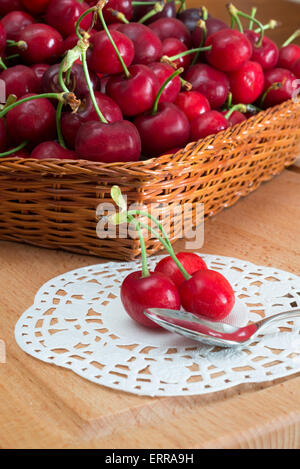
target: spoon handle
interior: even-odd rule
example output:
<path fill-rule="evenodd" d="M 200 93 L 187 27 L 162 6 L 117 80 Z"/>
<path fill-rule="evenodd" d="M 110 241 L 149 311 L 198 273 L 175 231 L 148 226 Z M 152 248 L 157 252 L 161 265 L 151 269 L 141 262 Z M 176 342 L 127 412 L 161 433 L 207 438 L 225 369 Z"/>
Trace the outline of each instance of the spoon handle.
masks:
<path fill-rule="evenodd" d="M 279 313 L 267 318 L 265 318 L 260 321 L 256 322 L 257 327 L 257 331 L 268 326 L 272 323 L 272 324 L 278 322 L 279 322 L 285 319 L 291 319 L 296 317 L 300 317 L 300 309 L 295 309 L 280 313 Z"/>

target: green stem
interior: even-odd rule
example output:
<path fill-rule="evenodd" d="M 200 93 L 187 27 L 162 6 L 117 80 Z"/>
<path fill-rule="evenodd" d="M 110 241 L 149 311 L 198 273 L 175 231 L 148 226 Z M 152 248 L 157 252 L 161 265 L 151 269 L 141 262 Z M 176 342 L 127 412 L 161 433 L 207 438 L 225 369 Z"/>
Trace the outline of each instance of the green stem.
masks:
<path fill-rule="evenodd" d="M 1 57 L 0 58 L 0 66 L 3 70 L 7 70 L 7 67 L 4 63 Z"/>
<path fill-rule="evenodd" d="M 99 108 L 98 104 L 96 100 L 92 83 L 90 77 L 86 59 L 86 52 L 84 52 L 81 57 L 83 69 L 88 88 L 93 105 L 98 116 L 101 121 L 102 122 L 107 124 L 108 122 L 104 116 Z"/>
<path fill-rule="evenodd" d="M 229 119 L 233 112 L 238 111 L 244 113 L 248 112 L 247 111 L 247 106 L 243 104 L 238 104 L 236 105 L 235 105 L 226 113 L 225 118 L 228 119 Z"/>
<path fill-rule="evenodd" d="M 109 9 L 112 15 L 113 16 L 120 21 L 125 24 L 129 24 L 130 23 L 127 19 L 125 15 L 123 13 L 116 10 L 114 10 L 110 8 L 111 9 Z"/>
<path fill-rule="evenodd" d="M 80 33 L 80 24 L 83 19 L 89 14 L 91 13 L 95 13 L 97 10 L 97 8 L 93 7 L 91 8 L 90 8 L 84 12 L 82 14 L 78 19 L 75 25 L 75 31 L 79 39 L 82 39 L 82 35 Z"/>
<path fill-rule="evenodd" d="M 229 12 L 235 17 L 236 21 L 239 20 L 239 16 L 240 16 L 253 22 L 259 27 L 260 31 L 260 36 L 258 40 L 255 44 L 256 47 L 261 47 L 264 35 L 264 27 L 262 23 L 254 17 L 247 14 L 237 9 L 234 5 L 230 4 L 228 8 L 229 8 Z M 239 30 L 243 33 L 243 28 Z"/>
<path fill-rule="evenodd" d="M 21 104 L 32 100 L 45 98 L 48 99 L 58 99 L 59 101 L 63 100 L 63 94 L 55 93 L 42 93 L 44 94 L 30 96 L 17 101 L 9 106 L 4 108 L 0 113 L 0 118 L 4 117 L 8 112 L 16 107 Z"/>
<path fill-rule="evenodd" d="M 263 25 L 264 32 L 265 31 L 270 29 L 272 30 L 279 26 L 280 24 L 281 23 L 276 20 L 271 20 L 265 25 Z M 256 31 L 254 32 L 259 33 L 261 30 L 261 28 L 258 28 L 254 30 Z"/>
<path fill-rule="evenodd" d="M 244 31 L 243 27 L 238 15 L 239 11 L 235 8 L 233 4 L 231 4 L 231 3 L 227 5 L 228 10 L 231 16 L 231 27 L 233 30 L 235 23 L 236 23 L 240 32 L 243 33 Z"/>
<path fill-rule="evenodd" d="M 285 47 L 291 44 L 294 40 L 300 36 L 300 29 L 296 30 L 282 45 L 282 47 Z"/>
<path fill-rule="evenodd" d="M 66 85 L 63 78 L 63 74 L 64 58 L 61 63 L 59 68 L 58 77 L 59 83 L 63 91 L 67 93 L 69 92 L 69 90 Z"/>
<path fill-rule="evenodd" d="M 257 12 L 257 7 L 253 7 L 251 11 L 251 18 L 250 20 L 248 29 L 251 30 L 253 29 L 254 22 L 253 19 L 255 16 Z"/>
<path fill-rule="evenodd" d="M 123 59 L 120 54 L 120 53 L 112 37 L 104 19 L 103 14 L 101 9 L 99 9 L 98 12 L 100 20 L 105 31 L 116 53 L 124 71 L 126 77 L 129 78 L 130 78 L 130 73 Z"/>
<path fill-rule="evenodd" d="M 198 53 L 211 50 L 212 46 L 208 46 L 206 47 L 201 47 L 188 50 L 180 53 L 171 57 L 167 57 L 169 61 L 174 61 L 180 58 L 194 53 Z"/>
<path fill-rule="evenodd" d="M 180 5 L 178 9 L 177 14 L 181 13 L 182 11 L 186 9 L 186 0 L 181 0 L 180 3 Z"/>
<path fill-rule="evenodd" d="M 154 115 L 157 113 L 158 109 L 158 104 L 162 93 L 169 82 L 174 78 L 183 72 L 184 70 L 183 68 L 179 68 L 170 75 L 165 81 L 159 90 L 155 99 L 152 110 L 152 115 Z"/>
<path fill-rule="evenodd" d="M 18 58 L 21 56 L 18 54 L 11 54 L 13 55 L 7 56 L 6 55 L 5 60 L 9 60 L 13 59 Z"/>
<path fill-rule="evenodd" d="M 132 6 L 143 6 L 154 5 L 158 2 L 154 1 L 149 2 L 143 1 L 133 1 L 132 4 Z"/>
<path fill-rule="evenodd" d="M 142 264 L 142 277 L 144 278 L 149 276 L 150 274 L 147 263 L 147 253 L 146 249 L 145 242 L 141 229 L 141 223 L 136 220 L 134 216 L 129 215 L 129 212 L 127 215 L 127 219 L 129 223 L 133 223 L 138 234 L 140 243 L 141 250 Z"/>
<path fill-rule="evenodd" d="M 18 146 L 13 149 L 7 151 L 2 153 L 0 153 L 0 157 L 3 157 L 8 156 L 21 150 L 28 144 L 28 141 L 26 141 L 22 143 Z"/>
<path fill-rule="evenodd" d="M 165 5 L 164 2 L 162 6 L 161 2 L 156 2 L 152 10 L 151 10 L 144 15 L 138 22 L 142 24 L 144 23 L 153 16 L 160 12 L 164 9 Z"/>
<path fill-rule="evenodd" d="M 282 83 L 280 82 L 275 82 L 268 88 L 262 96 L 261 100 L 260 101 L 260 108 L 263 108 L 264 100 L 265 102 L 266 97 L 271 90 L 275 90 L 280 88 L 282 87 Z"/>
<path fill-rule="evenodd" d="M 56 112 L 56 124 L 58 139 L 60 145 L 65 149 L 67 148 L 65 144 L 62 132 L 61 125 L 61 117 L 63 105 L 64 105 L 62 101 L 59 101 Z"/>

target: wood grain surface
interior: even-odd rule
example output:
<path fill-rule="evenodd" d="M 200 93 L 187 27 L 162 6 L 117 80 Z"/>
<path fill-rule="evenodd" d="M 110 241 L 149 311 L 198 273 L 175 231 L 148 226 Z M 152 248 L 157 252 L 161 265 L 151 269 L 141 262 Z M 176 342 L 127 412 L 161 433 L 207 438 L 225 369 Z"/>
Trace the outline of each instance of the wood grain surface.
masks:
<path fill-rule="evenodd" d="M 1 293 L 0 338 L 6 342 L 7 362 L 0 365 L 0 448 L 253 448 L 300 448 L 300 374 L 265 384 L 243 385 L 224 391 L 203 396 L 155 398 L 141 397 L 108 389 L 86 381 L 67 370 L 43 363 L 24 353 L 16 344 L 14 338 L 14 326 L 19 317 L 32 303 L 36 292 L 44 283 L 53 277 L 76 268 L 101 262 L 100 258 L 86 257 L 63 252 L 46 250 L 13 243 L 0 242 L 0 289 Z M 206 222 L 205 229 L 205 243 L 200 252 L 235 257 L 300 274 L 299 234 L 300 230 L 300 173 L 296 166 L 286 171 L 232 207 Z M 300 6 L 284 1 L 267 1 L 256 2 L 263 12 L 263 20 L 279 16 L 286 22 L 284 37 L 298 26 Z M 205 2 L 211 12 L 220 16 L 222 1 L 217 0 Z M 253 3 L 245 1 L 236 3 L 250 8 Z M 184 247 L 181 240 L 176 246 L 177 251 Z"/>

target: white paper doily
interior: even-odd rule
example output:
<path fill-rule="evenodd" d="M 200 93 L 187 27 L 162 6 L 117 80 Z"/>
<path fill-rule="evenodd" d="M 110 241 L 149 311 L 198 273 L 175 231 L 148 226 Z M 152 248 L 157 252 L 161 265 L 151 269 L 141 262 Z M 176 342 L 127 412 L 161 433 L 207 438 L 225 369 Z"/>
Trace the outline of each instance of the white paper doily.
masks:
<path fill-rule="evenodd" d="M 275 326 L 248 345 L 235 349 L 223 349 L 198 343 L 167 331 L 150 330 L 138 325 L 126 315 L 119 298 L 120 286 L 123 279 L 130 272 L 141 268 L 138 262 L 113 262 L 81 268 L 64 274 L 47 282 L 37 293 L 33 306 L 23 314 L 16 325 L 15 335 L 18 345 L 27 353 L 42 361 L 69 369 L 86 379 L 104 386 L 141 395 L 158 396 L 203 394 L 218 391 L 248 382 L 263 382 L 300 372 L 300 320 L 294 319 Z M 237 305 L 227 321 L 239 326 L 286 310 L 300 308 L 300 277 L 281 270 L 260 266 L 238 259 L 201 254 L 209 268 L 220 271 L 231 283 L 236 293 Z M 152 270 L 161 256 L 149 258 L 149 266 Z"/>

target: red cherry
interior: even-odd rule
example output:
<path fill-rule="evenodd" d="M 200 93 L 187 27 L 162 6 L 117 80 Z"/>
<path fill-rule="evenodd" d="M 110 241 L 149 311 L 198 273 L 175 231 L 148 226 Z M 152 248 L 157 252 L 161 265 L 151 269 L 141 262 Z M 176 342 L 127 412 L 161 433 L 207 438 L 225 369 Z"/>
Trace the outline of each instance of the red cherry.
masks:
<path fill-rule="evenodd" d="M 233 111 L 231 115 L 227 118 L 227 120 L 230 126 L 233 126 L 238 124 L 246 120 L 247 120 L 246 114 L 244 114 L 239 111 Z M 224 116 L 228 113 L 227 109 L 226 111 L 222 111 L 222 115 L 224 115 Z M 251 116 L 252 118 L 252 113 Z"/>
<path fill-rule="evenodd" d="M 50 65 L 48 64 L 35 64 L 31 66 L 31 68 L 35 74 L 36 78 L 37 77 L 39 85 L 38 91 L 41 93 L 42 91 L 42 79 L 45 73 L 50 67 Z"/>
<path fill-rule="evenodd" d="M 0 55 L 3 54 L 4 51 L 6 47 L 6 38 L 7 38 L 5 29 L 1 21 L 0 22 Z"/>
<path fill-rule="evenodd" d="M 175 2 L 173 0 L 166 2 L 162 11 L 152 16 L 147 20 L 144 22 L 147 24 L 151 23 L 161 18 L 172 18 L 176 17 L 176 7 Z M 133 16 L 132 21 L 137 21 L 141 19 L 147 13 L 153 9 L 153 4 L 149 4 L 151 5 L 144 5 L 134 6 L 133 9 Z M 151 2 L 154 0 L 146 0 L 146 2 Z"/>
<path fill-rule="evenodd" d="M 229 29 L 229 26 L 221 20 L 217 18 L 211 17 L 209 17 L 205 22 L 206 28 L 206 32 L 207 38 L 219 31 L 226 29 Z M 195 48 L 199 47 L 202 45 L 203 37 L 203 29 L 198 26 L 196 26 L 192 34 L 192 41 Z"/>
<path fill-rule="evenodd" d="M 35 23 L 37 24 L 30 24 L 21 30 L 19 36 L 19 41 L 24 41 L 26 45 L 25 48 L 20 48 L 19 52 L 23 60 L 27 63 L 31 64 L 47 62 L 45 63 L 53 63 L 61 56 L 63 45 L 63 39 L 59 32 L 50 26 L 43 24 Z"/>
<path fill-rule="evenodd" d="M 172 280 L 174 284 L 178 287 L 186 280 L 172 258 L 169 255 L 158 262 L 155 268 L 155 272 L 159 272 Z M 191 275 L 197 271 L 207 269 L 207 265 L 199 255 L 193 253 L 187 252 L 179 252 L 176 256 L 179 261 L 187 272 L 187 273 Z"/>
<path fill-rule="evenodd" d="M 226 101 L 229 93 L 229 80 L 226 74 L 217 70 L 210 66 L 205 64 L 195 64 L 186 72 L 184 77 L 188 82 L 192 84 L 193 90 L 197 91 L 204 95 L 208 100 L 212 109 L 217 109 L 222 107 Z"/>
<path fill-rule="evenodd" d="M 146 65 L 157 60 L 161 57 L 162 53 L 162 45 L 161 41 L 152 30 L 148 27 L 142 24 L 136 23 L 130 23 L 126 24 L 122 24 L 118 27 L 118 31 L 124 34 L 131 39 L 134 45 L 135 54 L 133 64 L 144 64 Z"/>
<path fill-rule="evenodd" d="M 43 141 L 55 139 L 56 133 L 56 113 L 54 107 L 48 99 L 40 98 L 41 99 L 36 99 L 20 104 L 16 107 L 8 112 L 6 118 L 8 133 L 17 144 L 27 140 L 34 143 L 39 143 Z M 20 98 L 22 99 L 34 95 L 32 94 L 26 94 Z"/>
<path fill-rule="evenodd" d="M 245 34 L 251 42 L 253 50 L 251 60 L 260 64 L 264 70 L 269 70 L 277 66 L 278 59 L 279 55 L 279 51 L 277 46 L 271 39 L 266 36 L 263 37 L 262 43 L 260 47 L 257 46 L 257 41 L 258 43 L 260 37 L 260 33 L 257 33 L 251 30 L 246 30 Z"/>
<path fill-rule="evenodd" d="M 150 275 L 146 277 L 142 277 L 142 272 L 133 272 L 126 277 L 123 282 L 121 288 L 121 299 L 126 312 L 132 319 L 146 327 L 153 328 L 161 328 L 143 314 L 147 308 L 164 308 L 178 310 L 180 309 L 180 299 L 178 291 L 173 282 L 167 277 L 158 272 L 150 273 Z"/>
<path fill-rule="evenodd" d="M 4 152 L 6 149 L 8 141 L 8 139 L 6 127 L 4 119 L 0 118 L 0 153 Z"/>
<path fill-rule="evenodd" d="M 116 17 L 113 13 L 113 11 L 117 11 L 124 14 L 125 18 L 130 21 L 131 20 L 133 11 L 132 4 L 131 0 L 108 0 L 102 11 L 103 11 L 103 15 L 105 20 L 107 24 L 115 23 L 118 19 Z"/>
<path fill-rule="evenodd" d="M 160 102 L 174 102 L 177 96 L 181 89 L 181 83 L 180 78 L 177 76 L 170 81 L 164 89 L 162 93 L 160 98 Z M 157 62 L 153 62 L 155 63 L 149 64 L 149 68 L 153 71 L 158 81 L 158 90 L 166 80 L 175 70 L 170 65 L 163 63 Z"/>
<path fill-rule="evenodd" d="M 34 72 L 31 68 L 24 65 L 17 65 L 6 69 L 2 71 L 0 75 L 1 80 L 5 81 L 6 89 L 6 95 L 8 96 L 12 94 L 16 95 L 18 98 L 26 94 L 31 93 L 37 93 L 39 90 L 39 82 Z"/>
<path fill-rule="evenodd" d="M 23 11 L 12 11 L 6 15 L 0 20 L 5 30 L 7 35 L 7 39 L 15 41 L 19 40 L 19 34 L 22 29 L 27 26 L 31 24 L 35 23 L 35 19 L 29 14 Z"/>
<path fill-rule="evenodd" d="M 52 0 L 47 9 L 46 14 L 46 23 L 53 27 L 62 34 L 63 37 L 67 37 L 75 32 L 75 25 L 80 16 L 88 9 L 88 5 L 84 2 L 81 2 L 77 0 Z M 80 26 L 83 30 L 88 30 L 91 24 L 92 20 L 92 14 L 85 16 L 81 23 Z"/>
<path fill-rule="evenodd" d="M 77 134 L 75 148 L 76 153 L 79 158 L 100 162 L 119 162 L 136 161 L 139 159 L 141 151 L 141 144 L 140 137 L 136 128 L 131 122 L 123 120 L 109 124 L 93 121 L 82 124 Z"/>
<path fill-rule="evenodd" d="M 96 112 L 91 98 L 89 94 L 87 94 L 80 107 L 76 113 L 66 112 L 62 114 L 61 125 L 62 131 L 66 144 L 71 148 L 75 147 L 76 136 L 83 122 L 98 121 L 98 116 Z M 122 113 L 118 105 L 109 97 L 99 92 L 95 91 L 95 98 L 99 108 L 107 121 L 111 123 L 119 121 L 123 119 Z"/>
<path fill-rule="evenodd" d="M 249 104 L 254 102 L 261 94 L 263 90 L 264 84 L 264 75 L 263 70 L 260 64 L 252 61 L 248 61 L 238 70 L 229 74 L 230 84 L 230 90 L 232 94 L 232 99 L 234 103 L 238 103 Z"/>
<path fill-rule="evenodd" d="M 237 30 L 223 29 L 208 37 L 205 43 L 205 46 L 212 46 L 211 50 L 205 52 L 206 59 L 211 65 L 220 70 L 226 72 L 236 71 L 247 61 L 252 57 L 252 46 L 248 38 L 243 34 Z"/>
<path fill-rule="evenodd" d="M 213 135 L 228 128 L 229 125 L 227 119 L 219 112 L 213 110 L 200 115 L 194 119 L 191 123 L 191 137 L 192 141 L 197 141 L 210 135 Z"/>
<path fill-rule="evenodd" d="M 40 14 L 45 12 L 51 0 L 21 0 L 22 4 L 24 5 L 27 10 L 34 14 Z"/>
<path fill-rule="evenodd" d="M 183 147 L 188 143 L 190 131 L 189 121 L 183 112 L 177 106 L 172 103 L 160 103 L 158 106 L 158 111 L 154 114 L 148 114 L 137 116 L 134 121 L 140 135 L 142 143 L 142 151 L 145 156 L 156 156 L 174 147 Z"/>
<path fill-rule="evenodd" d="M 130 77 L 128 78 L 123 74 L 112 76 L 109 80 L 106 87 L 106 92 L 120 107 L 125 116 L 135 116 L 149 110 L 153 106 L 156 95 L 158 91 L 158 81 L 153 71 L 148 67 L 144 65 L 132 65 L 129 69 Z"/>
<path fill-rule="evenodd" d="M 297 79 L 295 75 L 290 71 L 282 68 L 276 68 L 265 73 L 265 78 L 264 93 L 273 85 L 277 83 L 281 84 L 280 88 L 270 90 L 265 97 L 263 104 L 264 108 L 268 107 L 272 107 L 292 98 L 295 92 L 297 83 Z"/>
<path fill-rule="evenodd" d="M 170 37 L 174 37 L 180 39 L 189 48 L 191 45 L 191 35 L 189 31 L 185 25 L 179 20 L 175 18 L 161 18 L 151 23 L 150 22 L 149 26 L 154 32 L 162 41 Z"/>
<path fill-rule="evenodd" d="M 159 155 L 159 157 L 162 156 L 169 155 L 173 155 L 179 151 L 180 150 L 182 149 L 178 147 L 177 147 L 166 151 Z"/>
<path fill-rule="evenodd" d="M 31 158 L 40 159 L 66 159 L 73 160 L 77 159 L 75 152 L 64 148 L 56 142 L 52 141 L 46 141 L 41 143 L 33 150 L 31 154 Z"/>
<path fill-rule="evenodd" d="M 164 56 L 171 57 L 186 51 L 188 50 L 187 46 L 183 42 L 176 38 L 166 38 L 162 43 L 162 48 L 161 55 Z M 181 57 L 173 61 L 172 60 L 173 64 L 177 66 L 177 68 L 182 67 L 185 69 L 187 69 L 191 63 L 193 57 L 192 53 Z"/>
<path fill-rule="evenodd" d="M 211 110 L 209 102 L 205 96 L 198 92 L 193 90 L 191 91 L 187 91 L 179 93 L 176 99 L 175 104 L 183 111 L 190 121 L 199 115 Z"/>
<path fill-rule="evenodd" d="M 292 71 L 292 72 L 296 77 L 296 78 L 300 79 L 300 59 L 298 59 L 294 64 L 291 71 Z"/>
<path fill-rule="evenodd" d="M 300 46 L 295 44 L 290 44 L 286 46 L 281 48 L 279 52 L 279 56 L 277 66 L 279 68 L 284 68 L 290 70 L 293 66 L 296 61 L 300 59 Z"/>
<path fill-rule="evenodd" d="M 24 7 L 20 0 L 1 0 L 0 3 L 0 16 L 4 16 L 9 13 L 13 11 L 20 10 L 24 10 Z"/>
<path fill-rule="evenodd" d="M 205 316 L 213 320 L 223 320 L 232 310 L 235 303 L 235 297 L 233 289 L 227 279 L 220 273 L 216 271 L 205 269 L 194 273 L 191 278 L 180 285 L 179 290 L 182 305 L 186 311 L 190 312 L 197 315 Z"/>
<path fill-rule="evenodd" d="M 112 74 L 123 73 L 123 68 L 121 63 L 110 40 L 105 31 L 101 31 L 92 36 L 91 40 L 92 52 L 88 58 L 88 65 L 95 73 Z M 135 52 L 133 42 L 121 32 L 115 30 L 111 30 L 110 33 L 121 56 L 126 66 L 130 66 L 133 61 Z"/>

